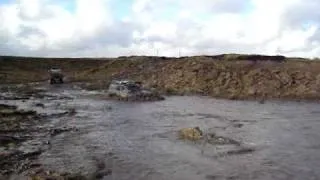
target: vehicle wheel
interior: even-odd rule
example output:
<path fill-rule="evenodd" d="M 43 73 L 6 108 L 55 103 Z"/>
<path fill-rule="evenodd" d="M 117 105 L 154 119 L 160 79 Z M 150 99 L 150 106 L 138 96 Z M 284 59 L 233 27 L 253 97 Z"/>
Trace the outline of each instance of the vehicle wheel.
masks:
<path fill-rule="evenodd" d="M 108 97 L 113 98 L 111 97 L 115 97 L 115 94 L 113 93 L 108 93 L 108 95 L 107 93 Z"/>

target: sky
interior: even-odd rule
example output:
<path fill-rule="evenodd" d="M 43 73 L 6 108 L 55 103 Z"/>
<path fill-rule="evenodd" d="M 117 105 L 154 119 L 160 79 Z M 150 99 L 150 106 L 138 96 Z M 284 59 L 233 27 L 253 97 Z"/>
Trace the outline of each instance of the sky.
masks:
<path fill-rule="evenodd" d="M 320 0 L 187 0 L 0 0 L 0 55 L 36 56 L 55 57 L 110 57 L 138 55 L 181 56 L 204 55 L 211 55 L 227 53 L 256 54 L 295 56 L 312 58 L 320 56 Z"/>

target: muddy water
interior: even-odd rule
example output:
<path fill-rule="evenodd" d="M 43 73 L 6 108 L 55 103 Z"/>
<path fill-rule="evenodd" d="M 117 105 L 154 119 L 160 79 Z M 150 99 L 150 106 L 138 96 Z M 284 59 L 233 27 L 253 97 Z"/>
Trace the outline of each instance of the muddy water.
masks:
<path fill-rule="evenodd" d="M 39 157 L 39 162 L 49 169 L 60 171 L 80 172 L 96 178 L 109 179 L 199 179 L 260 179 L 264 180 L 281 179 L 320 179 L 320 118 L 320 105 L 315 103 L 291 102 L 267 102 L 263 104 L 247 101 L 234 101 L 220 100 L 204 97 L 167 97 L 165 101 L 140 103 L 102 100 L 100 92 L 86 91 L 70 87 L 60 86 L 62 87 L 47 87 L 48 94 L 70 98 L 37 99 L 24 101 L 7 101 L 5 102 L 35 109 L 40 112 L 52 113 L 63 112 L 67 109 L 74 108 L 77 113 L 73 116 L 56 117 L 48 120 L 49 125 L 55 127 L 77 127 L 80 131 L 63 133 L 50 139 L 50 148 Z M 206 132 L 214 132 L 219 135 L 233 139 L 240 142 L 242 146 L 253 148 L 253 152 L 227 153 L 235 147 L 226 145 L 220 145 L 198 144 L 177 139 L 176 132 L 180 128 L 198 126 Z M 31 106 L 36 102 L 44 103 L 45 108 Z"/>

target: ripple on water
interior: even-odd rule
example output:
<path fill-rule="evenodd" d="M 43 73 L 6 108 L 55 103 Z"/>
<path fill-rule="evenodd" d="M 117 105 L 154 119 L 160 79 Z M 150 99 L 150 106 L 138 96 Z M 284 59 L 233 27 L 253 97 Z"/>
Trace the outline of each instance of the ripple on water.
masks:
<path fill-rule="evenodd" d="M 127 178 L 164 179 L 253 179 L 320 179 L 320 155 L 319 151 L 320 125 L 318 118 L 320 106 L 315 103 L 267 102 L 263 104 L 257 104 L 256 102 L 220 100 L 212 99 L 205 97 L 168 97 L 165 101 L 150 103 L 127 103 L 103 100 L 85 95 L 90 93 L 65 90 L 62 95 L 74 96 L 74 100 L 61 99 L 55 101 L 61 103 L 59 107 L 52 105 L 46 106 L 45 111 L 53 111 L 71 107 L 76 108 L 77 114 L 71 118 L 58 118 L 54 120 L 58 124 L 66 124 L 71 123 L 80 128 L 78 133 L 69 133 L 52 138 L 52 147 L 41 156 L 41 162 L 53 168 L 67 169 L 88 171 L 96 169 L 96 163 L 92 157 L 104 160 L 108 167 L 113 170 L 112 176 Z M 201 154 L 202 145 L 177 139 L 175 132 L 182 128 L 198 126 L 207 131 L 213 131 L 222 136 L 237 140 L 246 147 L 249 143 L 255 149 L 236 149 L 240 146 L 227 145 L 223 146 L 214 145 L 206 146 L 203 154 Z M 108 156 L 109 151 L 113 153 L 112 157 Z M 27 102 L 19 101 L 22 105 Z M 43 100 L 45 104 L 50 102 Z"/>

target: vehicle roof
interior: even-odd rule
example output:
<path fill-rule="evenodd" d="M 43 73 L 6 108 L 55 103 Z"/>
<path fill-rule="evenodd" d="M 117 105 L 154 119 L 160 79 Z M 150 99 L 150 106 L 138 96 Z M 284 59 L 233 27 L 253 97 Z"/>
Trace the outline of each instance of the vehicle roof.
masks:
<path fill-rule="evenodd" d="M 61 69 L 51 69 L 48 71 L 57 72 L 59 71 L 60 73 Z"/>

